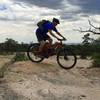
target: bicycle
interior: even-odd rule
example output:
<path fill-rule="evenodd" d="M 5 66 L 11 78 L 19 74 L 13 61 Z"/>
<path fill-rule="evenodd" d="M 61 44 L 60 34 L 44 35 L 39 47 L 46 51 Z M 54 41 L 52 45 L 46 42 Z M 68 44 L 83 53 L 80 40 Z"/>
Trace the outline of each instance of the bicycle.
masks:
<path fill-rule="evenodd" d="M 63 42 L 61 42 L 66 40 L 60 40 L 60 42 L 54 46 L 53 44 L 52 48 L 53 49 L 48 49 L 44 54 L 47 52 L 48 52 L 48 57 L 46 57 L 42 55 L 42 56 L 37 54 L 36 52 L 38 51 L 39 47 L 40 44 L 38 43 L 31 44 L 28 48 L 27 53 L 28 58 L 33 62 L 40 63 L 38 62 L 42 62 L 45 58 L 48 58 L 52 56 L 56 55 L 56 59 L 60 67 L 64 68 L 65 69 L 70 69 L 74 67 L 77 61 L 77 57 L 76 56 L 70 48 L 67 48 L 65 47 Z M 51 54 L 50 51 L 50 50 L 51 50 Z"/>

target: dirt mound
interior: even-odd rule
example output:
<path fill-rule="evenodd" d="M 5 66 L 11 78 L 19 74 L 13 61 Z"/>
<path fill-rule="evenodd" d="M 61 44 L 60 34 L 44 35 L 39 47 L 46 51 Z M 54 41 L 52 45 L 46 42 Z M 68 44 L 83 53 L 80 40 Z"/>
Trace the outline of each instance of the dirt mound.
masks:
<path fill-rule="evenodd" d="M 11 64 L 8 68 L 8 72 L 7 72 L 3 81 L 1 79 L 1 84 L 0 89 L 1 87 L 3 91 L 0 91 L 0 100 L 5 100 L 8 96 L 8 99 L 6 100 L 100 100 L 100 80 L 98 76 L 100 75 L 100 70 L 96 69 L 92 69 L 87 68 L 91 65 L 91 61 L 79 60 L 79 62 L 77 62 L 77 64 L 73 69 L 69 70 L 65 70 L 61 68 L 60 68 L 55 59 L 55 57 L 43 61 L 43 62 L 36 64 L 38 63 L 33 63 L 29 61 L 17 62 L 13 64 Z M 6 97 L 4 96 L 6 93 Z"/>

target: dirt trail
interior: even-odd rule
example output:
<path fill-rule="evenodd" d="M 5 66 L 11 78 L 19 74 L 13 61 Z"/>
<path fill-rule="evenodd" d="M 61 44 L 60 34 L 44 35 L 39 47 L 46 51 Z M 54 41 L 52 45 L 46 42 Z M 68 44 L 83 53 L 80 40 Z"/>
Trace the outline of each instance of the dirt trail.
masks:
<path fill-rule="evenodd" d="M 4 56 L 0 56 L 0 68 L 6 63 L 10 61 L 9 57 Z"/>
<path fill-rule="evenodd" d="M 9 67 L 9 73 L 8 71 L 4 78 L 5 79 L 1 80 L 0 88 L 3 88 L 1 89 L 0 90 L 0 100 L 100 100 L 100 69 L 94 68 L 90 69 L 86 67 L 88 67 L 91 65 L 91 61 L 83 60 L 78 60 L 77 64 L 74 69 L 69 70 L 65 70 L 59 67 L 54 57 L 51 58 L 46 60 L 38 64 L 30 62 L 31 61 L 19 62 L 15 63 L 10 66 Z M 9 97 L 8 98 L 8 99 L 5 98 Z M 5 95 L 6 93 L 6 97 Z"/>

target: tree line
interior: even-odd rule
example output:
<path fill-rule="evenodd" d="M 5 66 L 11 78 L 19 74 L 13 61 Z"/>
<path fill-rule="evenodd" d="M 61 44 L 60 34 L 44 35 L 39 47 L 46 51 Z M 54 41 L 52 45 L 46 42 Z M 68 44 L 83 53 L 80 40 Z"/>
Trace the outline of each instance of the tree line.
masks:
<path fill-rule="evenodd" d="M 89 35 L 84 35 L 83 40 L 83 42 L 79 44 L 69 45 L 66 44 L 65 46 L 74 50 L 74 52 L 78 55 L 90 55 L 95 52 L 100 53 L 100 38 L 99 38 L 95 40 L 92 39 L 91 43 L 90 40 Z M 7 53 L 12 52 L 12 53 L 15 52 L 26 52 L 29 45 L 30 44 L 25 43 L 21 42 L 23 43 L 18 43 L 18 41 L 16 41 L 10 38 L 7 38 L 5 42 L 4 43 L 0 43 L 0 53 L 4 53 L 3 52 Z"/>
<path fill-rule="evenodd" d="M 6 38 L 6 41 L 2 43 L 0 43 L 0 53 L 2 54 L 3 53 L 7 53 L 20 52 L 26 52 L 27 50 L 28 44 L 27 43 L 23 43 L 22 41 L 22 43 L 18 43 L 18 41 L 14 41 L 16 40 L 10 38 Z"/>

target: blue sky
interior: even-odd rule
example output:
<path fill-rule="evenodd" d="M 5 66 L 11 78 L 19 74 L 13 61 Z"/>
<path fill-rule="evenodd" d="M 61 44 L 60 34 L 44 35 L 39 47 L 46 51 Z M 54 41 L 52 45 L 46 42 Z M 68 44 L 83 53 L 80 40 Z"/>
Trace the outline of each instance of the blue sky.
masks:
<path fill-rule="evenodd" d="M 97 27 L 100 23 L 100 8 L 99 3 L 100 5 L 100 0 L 4 0 L 0 1 L 0 42 L 6 41 L 5 40 L 5 38 L 12 38 L 20 42 L 28 42 L 28 43 L 32 41 L 35 42 L 37 41 L 35 34 L 35 31 L 37 27 L 36 24 L 39 20 L 43 19 L 47 19 L 52 20 L 53 17 L 59 18 L 61 22 L 61 24 L 57 27 L 60 32 L 66 37 L 68 41 L 66 42 L 74 43 L 81 42 L 84 34 L 80 34 L 79 32 L 72 30 L 75 29 L 79 29 L 79 27 L 83 27 L 81 28 L 86 29 L 89 27 L 88 23 L 88 19 L 90 19 Z M 91 35 L 91 37 L 96 37 L 93 35 Z"/>

